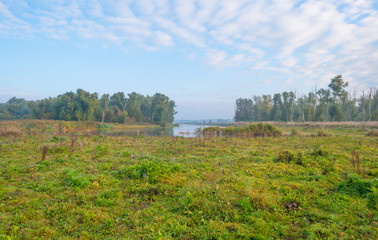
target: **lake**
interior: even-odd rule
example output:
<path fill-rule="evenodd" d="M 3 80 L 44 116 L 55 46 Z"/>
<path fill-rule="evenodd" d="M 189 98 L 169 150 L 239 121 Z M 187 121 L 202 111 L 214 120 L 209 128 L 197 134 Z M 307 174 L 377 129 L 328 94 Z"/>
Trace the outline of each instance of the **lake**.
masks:
<path fill-rule="evenodd" d="M 186 124 L 180 124 L 180 125 L 176 127 L 164 128 L 146 128 L 134 129 L 130 129 L 119 131 L 114 131 L 110 129 L 105 129 L 100 131 L 100 134 L 102 134 L 110 136 L 136 136 L 140 135 L 149 136 L 175 136 L 192 137 L 196 137 L 196 129 L 208 127 L 212 125 L 208 125 Z"/>

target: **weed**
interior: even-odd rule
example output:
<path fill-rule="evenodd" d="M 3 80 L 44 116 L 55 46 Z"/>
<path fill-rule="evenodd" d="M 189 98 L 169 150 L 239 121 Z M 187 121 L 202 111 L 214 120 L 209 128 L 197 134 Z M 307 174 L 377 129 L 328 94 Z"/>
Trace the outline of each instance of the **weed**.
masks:
<path fill-rule="evenodd" d="M 293 137 L 297 136 L 301 136 L 301 135 L 300 131 L 296 129 L 292 129 L 290 133 L 290 136 Z"/>
<path fill-rule="evenodd" d="M 71 150 L 71 153 L 73 153 L 76 147 L 76 145 L 78 137 L 77 135 L 71 135 L 71 142 L 70 146 Z"/>
<path fill-rule="evenodd" d="M 329 135 L 330 134 L 326 132 L 324 128 L 323 128 L 319 130 L 317 134 L 318 137 L 328 137 Z"/>
<path fill-rule="evenodd" d="M 353 150 L 351 154 L 351 160 L 353 167 L 356 171 L 358 173 L 362 172 L 360 170 L 360 158 L 359 151 L 357 150 Z"/>
<path fill-rule="evenodd" d="M 64 175 L 63 181 L 65 184 L 67 186 L 75 188 L 83 188 L 90 184 L 91 181 L 90 178 L 86 177 L 82 175 L 76 170 L 65 169 L 63 172 L 63 177 Z"/>
<path fill-rule="evenodd" d="M 57 136 L 54 136 L 48 141 L 52 143 L 57 143 L 66 141 L 67 140 L 63 137 L 58 138 Z"/>
<path fill-rule="evenodd" d="M 43 162 L 46 158 L 46 155 L 49 149 L 49 146 L 45 145 L 44 145 L 42 149 L 42 160 Z"/>
<path fill-rule="evenodd" d="M 121 155 L 123 156 L 121 157 L 130 157 L 133 155 L 128 151 L 123 151 Z"/>
<path fill-rule="evenodd" d="M 298 210 L 298 209 L 301 205 L 301 203 L 299 201 L 295 200 L 291 200 L 286 202 L 285 201 L 284 206 L 287 211 L 293 211 Z"/>

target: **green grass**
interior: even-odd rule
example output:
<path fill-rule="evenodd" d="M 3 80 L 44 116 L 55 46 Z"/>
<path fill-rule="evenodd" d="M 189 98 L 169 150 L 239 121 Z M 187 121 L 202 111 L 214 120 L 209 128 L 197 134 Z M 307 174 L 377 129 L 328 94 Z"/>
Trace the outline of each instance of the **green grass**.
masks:
<path fill-rule="evenodd" d="M 378 184 L 378 137 L 365 135 L 371 130 L 355 127 L 339 127 L 280 126 L 284 136 L 274 137 L 222 137 L 200 138 L 164 137 L 124 137 L 94 136 L 81 132 L 73 132 L 71 128 L 62 131 L 55 127 L 57 123 L 51 121 L 49 131 L 39 131 L 36 126 L 30 131 L 13 127 L 7 129 L 16 134 L 0 134 L 0 239 L 238 239 L 378 239 Z M 352 162 L 352 153 L 359 152 L 359 170 Z M 49 146 L 43 161 L 42 154 L 44 146 Z M 294 129 L 301 133 L 289 135 Z M 320 130 L 327 134 L 318 135 Z"/>

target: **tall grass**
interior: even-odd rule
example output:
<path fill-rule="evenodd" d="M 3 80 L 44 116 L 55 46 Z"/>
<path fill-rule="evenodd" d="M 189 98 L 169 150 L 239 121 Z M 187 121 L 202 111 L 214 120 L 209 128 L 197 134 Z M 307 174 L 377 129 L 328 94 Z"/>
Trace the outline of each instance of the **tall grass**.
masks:
<path fill-rule="evenodd" d="M 248 126 L 233 127 L 231 126 L 223 128 L 219 127 L 209 127 L 202 129 L 200 133 L 207 137 L 217 136 L 234 137 L 270 137 L 281 136 L 282 132 L 282 131 L 275 126 L 270 124 L 263 123 L 260 123 L 256 124 L 251 124 Z"/>

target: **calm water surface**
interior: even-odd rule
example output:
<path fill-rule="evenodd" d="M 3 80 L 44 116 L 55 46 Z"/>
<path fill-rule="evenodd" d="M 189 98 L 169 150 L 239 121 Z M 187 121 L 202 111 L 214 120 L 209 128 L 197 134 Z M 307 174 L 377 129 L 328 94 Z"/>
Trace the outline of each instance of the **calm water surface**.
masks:
<path fill-rule="evenodd" d="M 100 133 L 105 135 L 112 136 L 136 136 L 140 135 L 151 136 L 175 136 L 192 137 L 196 137 L 196 130 L 200 128 L 204 128 L 212 125 L 207 125 L 185 124 L 181 124 L 177 127 L 167 128 L 151 128 L 129 129 L 120 131 L 104 130 L 103 131 L 102 129 Z"/>

